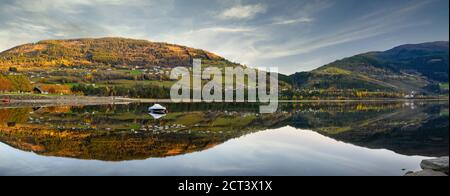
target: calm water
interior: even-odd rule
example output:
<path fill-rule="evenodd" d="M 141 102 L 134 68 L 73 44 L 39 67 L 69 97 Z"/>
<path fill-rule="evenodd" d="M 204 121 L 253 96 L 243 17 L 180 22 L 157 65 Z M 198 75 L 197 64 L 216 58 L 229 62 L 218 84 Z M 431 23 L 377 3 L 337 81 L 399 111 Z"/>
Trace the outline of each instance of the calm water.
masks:
<path fill-rule="evenodd" d="M 419 165 L 421 160 L 432 157 L 448 156 L 449 115 L 448 102 L 394 102 L 390 103 L 319 103 L 283 104 L 276 114 L 259 115 L 257 106 L 225 104 L 168 104 L 169 114 L 165 116 L 151 116 L 145 112 L 150 105 L 81 106 L 50 107 L 0 106 L 0 175 L 402 175 L 408 171 L 420 169 Z"/>

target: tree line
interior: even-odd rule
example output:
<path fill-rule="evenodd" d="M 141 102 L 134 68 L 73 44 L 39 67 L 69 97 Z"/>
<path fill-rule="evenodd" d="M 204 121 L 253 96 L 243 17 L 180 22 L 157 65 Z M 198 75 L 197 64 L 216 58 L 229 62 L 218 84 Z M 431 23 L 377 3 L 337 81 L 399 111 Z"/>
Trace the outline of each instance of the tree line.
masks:
<path fill-rule="evenodd" d="M 33 90 L 33 86 L 30 81 L 26 76 L 22 75 L 1 75 L 0 73 L 0 92 L 30 92 Z"/>
<path fill-rule="evenodd" d="M 85 95 L 92 96 L 117 96 L 137 98 L 156 98 L 160 99 L 165 98 L 170 98 L 170 89 L 168 88 L 157 87 L 149 85 L 143 85 L 123 86 L 119 85 L 109 86 L 101 86 L 97 87 L 97 86 L 83 84 L 79 84 L 72 87 L 72 91 L 76 93 L 81 93 Z"/>

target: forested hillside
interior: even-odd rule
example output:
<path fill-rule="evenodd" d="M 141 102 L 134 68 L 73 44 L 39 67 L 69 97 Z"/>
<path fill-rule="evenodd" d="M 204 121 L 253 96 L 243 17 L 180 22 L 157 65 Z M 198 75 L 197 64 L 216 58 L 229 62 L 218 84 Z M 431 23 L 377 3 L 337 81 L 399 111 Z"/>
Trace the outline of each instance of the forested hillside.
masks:
<path fill-rule="evenodd" d="M 135 66 L 150 67 L 157 66 L 166 67 L 189 66 L 192 59 L 197 58 L 202 59 L 204 64 L 215 66 L 229 66 L 234 64 L 212 53 L 201 50 L 172 44 L 152 42 L 143 40 L 138 40 L 119 38 L 102 38 L 100 39 L 84 39 L 62 40 L 48 40 L 35 43 L 22 45 L 0 53 L 0 68 L 6 69 L 10 67 L 17 67 L 21 69 L 46 68 L 65 66 L 99 66 L 103 65 L 114 66 L 127 66 L 131 67 Z"/>
<path fill-rule="evenodd" d="M 429 94 L 436 94 L 448 92 L 445 86 L 448 86 L 449 63 L 448 65 L 449 55 L 449 42 L 434 42 L 421 44 L 400 46 L 384 52 L 372 52 L 358 55 L 333 62 L 310 72 L 297 73 L 291 76 L 293 82 L 296 87 L 302 89 L 358 89 L 370 91 L 397 92 L 401 92 L 408 93 L 412 91 Z"/>

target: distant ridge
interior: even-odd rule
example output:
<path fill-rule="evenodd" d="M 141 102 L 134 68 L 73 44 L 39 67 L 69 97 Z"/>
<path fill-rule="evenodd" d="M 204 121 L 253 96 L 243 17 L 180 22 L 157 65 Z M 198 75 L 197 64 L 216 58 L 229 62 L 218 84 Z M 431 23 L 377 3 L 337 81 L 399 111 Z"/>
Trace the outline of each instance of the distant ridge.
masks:
<path fill-rule="evenodd" d="M 315 89 L 327 89 L 331 88 L 340 89 L 366 89 L 372 91 L 380 91 L 409 92 L 414 91 L 426 93 L 439 93 L 439 85 L 442 83 L 448 83 L 449 65 L 449 41 L 439 41 L 419 44 L 410 44 L 399 46 L 383 52 L 371 52 L 354 56 L 333 62 L 310 72 L 297 73 L 290 76 L 294 85 L 298 88 Z"/>

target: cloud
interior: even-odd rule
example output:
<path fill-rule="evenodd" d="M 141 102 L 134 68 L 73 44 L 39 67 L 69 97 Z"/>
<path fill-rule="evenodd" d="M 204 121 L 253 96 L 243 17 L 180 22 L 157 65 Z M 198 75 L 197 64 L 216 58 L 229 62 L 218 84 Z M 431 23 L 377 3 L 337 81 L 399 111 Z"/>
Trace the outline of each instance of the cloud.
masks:
<path fill-rule="evenodd" d="M 427 24 L 428 23 L 416 21 L 413 23 L 405 23 L 405 19 L 423 6 L 427 5 L 430 2 L 414 2 L 404 5 L 400 8 L 396 7 L 391 10 L 375 11 L 363 16 L 350 21 L 347 25 L 329 32 L 330 33 L 319 34 L 307 37 L 298 37 L 286 43 L 274 43 L 258 47 L 259 53 L 265 55 L 257 55 L 267 59 L 274 58 L 279 58 L 309 53 L 320 49 L 340 44 L 352 42 L 369 38 L 406 28 L 416 26 Z"/>
<path fill-rule="evenodd" d="M 257 14 L 264 13 L 267 11 L 267 6 L 260 4 L 257 4 L 253 5 L 247 5 L 243 6 L 241 5 L 235 6 L 225 10 L 221 13 L 219 14 L 219 18 L 224 20 L 233 19 L 250 19 L 254 18 Z"/>
<path fill-rule="evenodd" d="M 69 1 L 61 0 L 47 0 L 43 1 L 29 0 L 17 0 L 12 4 L 7 5 L 8 9 L 12 9 L 13 11 L 35 13 L 43 13 L 56 10 L 69 14 L 74 14 L 82 12 L 82 7 L 97 6 L 110 6 L 133 5 L 141 5 L 146 2 L 142 0 L 73 0 Z"/>
<path fill-rule="evenodd" d="M 233 23 L 240 26 L 220 26 L 201 28 L 189 31 L 176 31 L 157 37 L 157 40 L 161 40 L 204 49 L 211 51 L 233 61 L 253 66 L 271 66 L 263 62 L 268 62 L 279 65 L 283 64 L 284 59 L 298 59 L 298 61 L 290 60 L 290 67 L 284 69 L 291 73 L 299 70 L 310 70 L 340 57 L 340 56 L 329 54 L 316 55 L 323 49 L 333 46 L 363 40 L 417 25 L 422 25 L 425 23 L 418 21 L 412 22 L 407 20 L 409 16 L 416 12 L 421 6 L 414 2 L 410 4 L 405 4 L 389 9 L 382 9 L 385 11 L 374 10 L 368 11 L 361 15 L 346 20 L 339 24 L 339 28 L 332 26 L 323 26 L 318 30 L 316 25 L 322 23 L 320 16 L 321 9 L 329 8 L 329 4 L 322 3 L 317 6 L 311 5 L 305 6 L 314 8 L 315 12 L 306 12 L 302 13 L 296 18 L 291 15 L 284 13 L 265 20 L 266 24 L 260 24 L 254 25 L 250 22 L 243 23 Z M 308 26 L 301 25 L 309 22 Z M 307 59 L 303 57 L 313 55 Z M 296 56 L 301 56 L 299 60 Z M 340 55 L 346 54 L 339 52 Z"/>
<path fill-rule="evenodd" d="M 238 28 L 220 27 L 210 27 L 212 28 L 207 28 L 196 30 L 199 31 L 207 31 L 221 33 L 237 33 L 250 32 L 254 30 L 255 29 L 249 28 Z"/>
<path fill-rule="evenodd" d="M 300 17 L 302 18 L 292 19 L 286 19 L 276 18 L 273 23 L 275 25 L 287 25 L 299 23 L 309 23 L 313 21 L 313 19 L 308 17 Z"/>
<path fill-rule="evenodd" d="M 171 0 L 65 0 L 48 0 L 44 1 L 28 0 L 19 0 L 9 1 L 0 1 L 0 32 L 2 36 L 0 40 L 0 52 L 20 44 L 34 42 L 45 39 L 60 39 L 92 37 L 120 36 L 134 38 L 148 38 L 149 31 L 144 29 L 142 25 L 135 24 L 145 24 L 145 17 L 151 17 L 150 14 L 164 16 L 159 10 L 170 11 Z"/>
<path fill-rule="evenodd" d="M 233 61 L 253 66 L 270 66 L 269 64 L 285 65 L 285 70 L 294 71 L 300 67 L 310 69 L 306 65 L 313 64 L 318 66 L 324 61 L 354 54 L 362 50 L 371 50 L 370 46 L 360 47 L 366 42 L 382 42 L 383 47 L 393 43 L 397 44 L 428 40 L 439 40 L 437 32 L 448 33 L 448 19 L 444 19 L 439 15 L 448 4 L 448 0 L 425 1 L 421 0 L 407 0 L 372 2 L 367 5 L 354 5 L 357 0 L 338 1 L 334 0 L 281 0 L 273 1 L 269 0 L 254 2 L 238 0 L 228 1 L 214 0 L 45 0 L 1 0 L 0 5 L 0 51 L 21 44 L 47 39 L 67 39 L 72 38 L 117 36 L 167 42 L 208 50 Z M 334 52 L 335 47 L 353 43 L 359 47 L 343 48 Z M 418 25 L 424 25 L 427 20 L 427 33 L 423 33 Z M 349 7 L 355 8 L 352 12 L 348 11 Z"/>
<path fill-rule="evenodd" d="M 259 54 L 257 49 L 255 47 L 259 41 L 267 40 L 268 37 L 256 28 L 236 26 L 238 27 L 217 26 L 213 27 L 201 28 L 189 31 L 179 31 L 167 32 L 156 37 L 156 40 L 184 45 L 207 50 L 213 52 L 230 60 L 236 62 L 247 64 L 251 62 L 251 58 L 255 57 L 256 54 Z"/>

